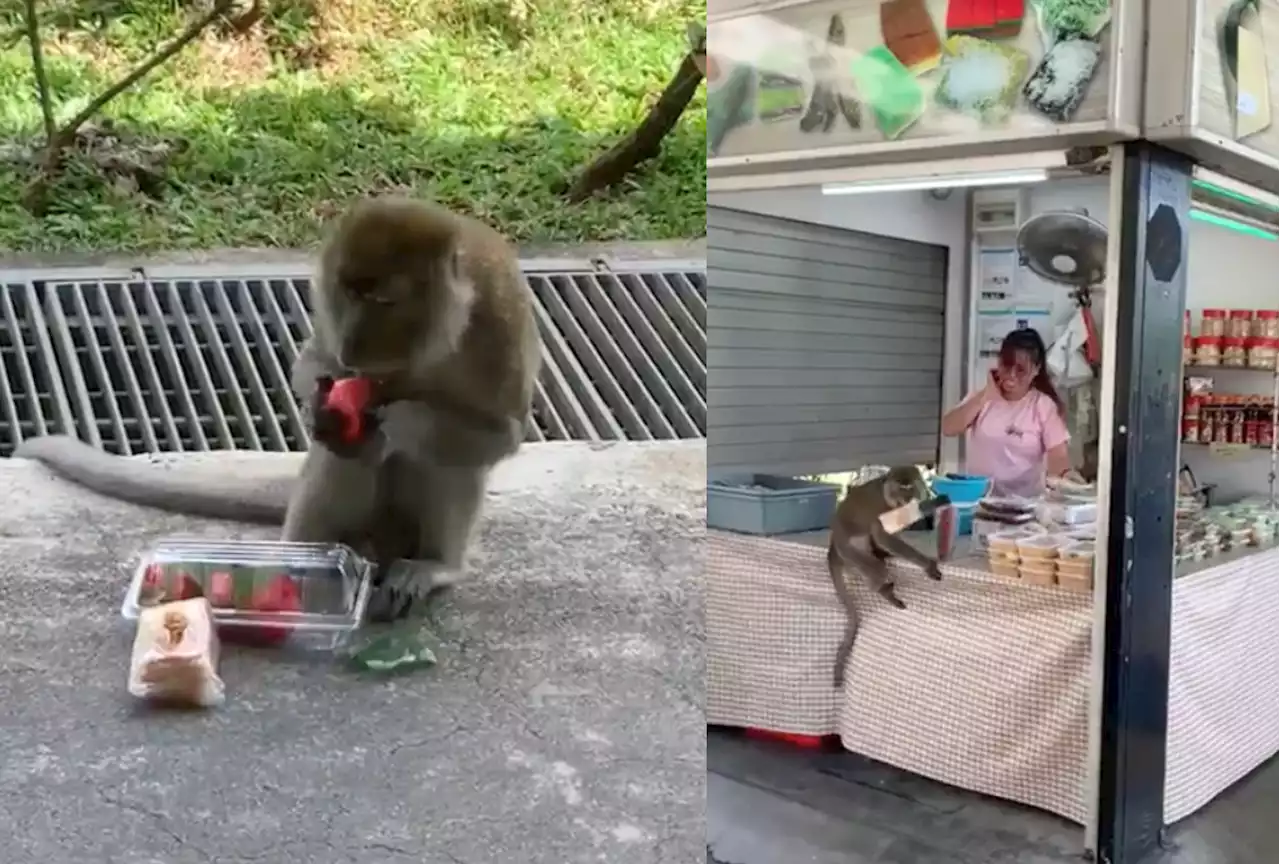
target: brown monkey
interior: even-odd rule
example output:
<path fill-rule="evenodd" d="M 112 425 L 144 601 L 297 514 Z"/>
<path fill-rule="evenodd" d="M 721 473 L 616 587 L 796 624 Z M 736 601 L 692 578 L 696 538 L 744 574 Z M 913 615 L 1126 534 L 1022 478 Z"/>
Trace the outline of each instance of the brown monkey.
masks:
<path fill-rule="evenodd" d="M 847 629 L 838 650 L 834 671 L 834 682 L 837 687 L 842 685 L 846 664 L 858 629 L 859 619 L 852 595 L 845 581 L 844 567 L 858 568 L 875 590 L 896 608 L 905 609 L 905 605 L 897 596 L 886 563 L 891 555 L 916 563 L 933 579 L 942 578 L 937 562 L 885 528 L 880 518 L 885 513 L 927 498 L 929 490 L 919 469 L 908 466 L 898 466 L 878 478 L 848 488 L 833 517 L 827 556 L 829 573 L 836 593 L 847 614 Z"/>
<path fill-rule="evenodd" d="M 376 381 L 372 433 L 354 447 L 329 439 L 322 426 L 309 449 L 299 474 L 246 481 L 231 476 L 214 482 L 174 471 L 150 471 L 63 435 L 32 439 L 19 446 L 13 455 L 38 459 L 59 474 L 100 493 L 134 503 L 192 515 L 282 525 L 284 541 L 345 542 L 384 566 L 370 616 L 385 619 L 403 614 L 411 601 L 458 579 L 492 465 L 514 453 L 523 441 L 540 363 L 540 344 L 532 298 L 512 247 L 498 233 L 480 223 L 426 203 L 396 198 L 375 198 L 358 203 L 341 217 L 322 249 L 314 294 L 314 333 L 293 364 L 290 383 L 314 430 L 321 379 L 360 376 Z"/>

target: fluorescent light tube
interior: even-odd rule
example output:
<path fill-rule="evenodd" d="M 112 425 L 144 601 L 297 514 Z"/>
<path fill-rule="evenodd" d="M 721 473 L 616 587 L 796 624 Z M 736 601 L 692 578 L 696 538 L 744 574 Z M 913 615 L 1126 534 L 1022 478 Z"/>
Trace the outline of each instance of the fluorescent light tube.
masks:
<path fill-rule="evenodd" d="M 824 195 L 858 194 L 950 188 L 1002 186 L 1044 182 L 1049 178 L 1046 169 L 1026 169 L 994 172 L 951 174 L 926 177 L 907 178 L 900 180 L 872 181 L 857 183 L 837 183 L 823 184 L 821 188 Z"/>

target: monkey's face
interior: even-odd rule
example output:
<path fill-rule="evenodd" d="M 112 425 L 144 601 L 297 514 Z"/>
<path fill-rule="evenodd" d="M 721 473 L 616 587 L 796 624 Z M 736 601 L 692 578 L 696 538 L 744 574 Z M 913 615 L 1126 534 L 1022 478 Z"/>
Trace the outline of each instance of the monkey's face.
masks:
<path fill-rule="evenodd" d="M 465 325 L 470 292 L 463 275 L 457 238 L 436 213 L 413 202 L 377 200 L 353 208 L 339 225 L 322 256 L 321 288 L 316 301 L 316 326 L 345 369 L 370 377 L 389 377 L 429 364 L 453 351 Z"/>
<path fill-rule="evenodd" d="M 885 501 L 890 508 L 895 509 L 924 498 L 926 493 L 923 479 L 915 468 L 894 468 L 885 478 L 883 485 Z"/>

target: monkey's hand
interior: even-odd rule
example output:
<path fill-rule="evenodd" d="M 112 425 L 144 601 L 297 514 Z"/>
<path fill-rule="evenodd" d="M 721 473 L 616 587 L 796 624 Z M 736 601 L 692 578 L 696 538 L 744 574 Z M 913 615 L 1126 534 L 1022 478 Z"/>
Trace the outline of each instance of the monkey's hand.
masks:
<path fill-rule="evenodd" d="M 355 418 L 358 422 L 357 434 L 351 435 L 352 416 L 330 401 L 334 380 L 328 376 L 321 376 L 317 380 L 310 407 L 312 439 L 341 458 L 353 458 L 361 454 L 377 430 L 378 417 L 371 407 L 364 407 Z"/>
<path fill-rule="evenodd" d="M 444 564 L 430 561 L 399 559 L 385 566 L 369 603 L 367 616 L 370 621 L 384 623 L 404 618 L 415 607 L 421 608 L 430 596 L 457 580 Z"/>

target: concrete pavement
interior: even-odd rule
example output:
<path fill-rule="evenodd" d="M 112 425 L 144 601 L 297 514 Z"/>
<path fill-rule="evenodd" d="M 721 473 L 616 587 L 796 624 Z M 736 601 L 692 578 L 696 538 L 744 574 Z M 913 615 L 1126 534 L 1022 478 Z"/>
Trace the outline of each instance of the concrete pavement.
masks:
<path fill-rule="evenodd" d="M 227 648 L 220 668 L 229 692 L 226 706 L 202 714 L 139 711 L 125 691 L 130 631 L 117 617 L 129 565 L 151 541 L 167 534 L 269 537 L 272 532 L 171 516 L 106 500 L 66 484 L 25 460 L 0 460 L 0 779 L 0 860 L 8 864 L 195 864 L 199 862 L 521 864 L 685 864 L 701 860 L 705 843 L 704 629 L 700 578 L 705 511 L 703 442 L 614 445 L 532 444 L 498 472 L 471 581 L 454 592 L 438 611 L 445 643 L 439 667 L 385 681 L 322 662 L 287 661 L 267 651 Z M 221 453 L 151 459 L 186 470 L 251 472 L 293 455 Z"/>

